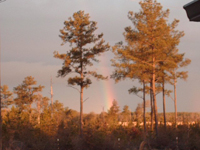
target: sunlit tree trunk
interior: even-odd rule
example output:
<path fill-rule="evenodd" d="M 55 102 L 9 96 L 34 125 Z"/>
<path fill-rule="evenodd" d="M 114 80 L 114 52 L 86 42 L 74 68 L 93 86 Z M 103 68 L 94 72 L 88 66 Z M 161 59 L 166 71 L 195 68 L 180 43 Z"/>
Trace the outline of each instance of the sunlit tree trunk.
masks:
<path fill-rule="evenodd" d="M 153 57 L 153 66 L 152 81 L 152 90 L 153 94 L 154 108 L 155 122 L 155 126 L 156 134 L 158 137 L 158 124 L 157 111 L 157 107 L 156 94 L 155 79 L 155 62 L 154 64 L 155 60 L 155 57 Z"/>
<path fill-rule="evenodd" d="M 163 77 L 163 84 L 162 82 L 163 89 L 162 87 L 163 91 L 163 112 L 164 122 L 164 126 L 166 130 L 166 108 L 165 95 L 165 89 L 164 76 Z"/>
<path fill-rule="evenodd" d="M 52 77 L 51 79 L 51 118 L 53 118 L 53 92 L 52 81 Z"/>
<path fill-rule="evenodd" d="M 80 100 L 80 134 L 82 138 L 83 132 L 83 87 L 81 87 Z"/>
<path fill-rule="evenodd" d="M 84 79 L 83 75 L 83 71 L 82 56 L 82 47 L 80 48 L 81 50 L 81 56 L 80 61 L 81 73 L 80 71 L 81 79 L 80 94 L 80 135 L 82 138 L 83 134 L 83 77 Z"/>
<path fill-rule="evenodd" d="M 41 100 L 42 96 L 39 94 L 38 93 L 38 97 L 37 106 L 38 114 L 37 121 L 39 126 L 40 126 L 40 122 L 41 108 Z"/>
<path fill-rule="evenodd" d="M 175 115 L 175 126 L 177 129 L 177 99 L 176 86 L 177 79 L 176 78 L 176 74 L 174 70 L 174 75 L 175 73 L 174 78 L 174 101 Z"/>
<path fill-rule="evenodd" d="M 146 138 L 146 108 L 145 110 L 146 106 L 145 93 L 145 83 L 143 80 L 143 114 L 144 128 L 144 135 Z"/>
<path fill-rule="evenodd" d="M 29 122 L 31 125 L 32 119 L 32 107 L 30 103 L 29 108 Z"/>
<path fill-rule="evenodd" d="M 151 131 L 153 131 L 153 118 L 154 110 L 153 99 L 152 86 L 152 79 L 150 82 L 150 94 L 151 108 Z"/>

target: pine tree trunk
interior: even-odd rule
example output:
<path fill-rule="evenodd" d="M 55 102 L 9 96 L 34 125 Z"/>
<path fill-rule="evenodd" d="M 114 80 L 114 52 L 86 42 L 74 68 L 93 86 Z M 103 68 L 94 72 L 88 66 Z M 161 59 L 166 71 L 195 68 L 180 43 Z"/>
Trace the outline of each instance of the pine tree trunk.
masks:
<path fill-rule="evenodd" d="M 153 107 L 154 109 L 153 100 L 152 86 L 152 79 L 150 82 L 150 94 L 151 108 L 151 131 L 153 131 L 153 118 L 154 112 L 153 109 L 154 111 Z"/>
<path fill-rule="evenodd" d="M 38 115 L 37 119 L 39 127 L 40 125 L 40 121 L 41 107 L 41 96 L 39 94 L 38 102 L 37 103 Z"/>
<path fill-rule="evenodd" d="M 164 76 L 163 79 L 163 85 L 162 83 L 163 87 L 163 112 L 164 122 L 164 126 L 166 130 L 166 108 L 165 95 L 165 89 Z"/>
<path fill-rule="evenodd" d="M 84 89 L 83 84 L 83 78 L 84 80 L 83 73 L 83 69 L 82 54 L 82 47 L 80 48 L 81 52 L 80 64 L 81 70 L 81 75 L 80 73 L 81 77 L 81 81 L 80 92 L 80 135 L 82 139 L 83 133 L 83 87 Z"/>
<path fill-rule="evenodd" d="M 52 77 L 51 79 L 51 118 L 53 118 L 53 92 L 52 81 Z"/>
<path fill-rule="evenodd" d="M 103 127 L 105 123 L 104 116 L 104 106 L 103 109 L 103 114 L 102 112 L 103 118 Z"/>
<path fill-rule="evenodd" d="M 82 138 L 83 132 L 83 87 L 81 86 L 80 100 L 80 135 Z"/>
<path fill-rule="evenodd" d="M 146 108 L 145 110 L 146 106 L 145 93 L 145 83 L 143 80 L 143 114 L 144 128 L 144 135 L 146 138 L 146 117 L 145 112 L 146 114 Z"/>
<path fill-rule="evenodd" d="M 29 118 L 29 122 L 31 125 L 32 119 L 32 107 L 30 103 L 29 107 L 30 111 Z"/>
<path fill-rule="evenodd" d="M 155 58 L 153 58 L 153 66 L 152 81 L 152 90 L 153 94 L 154 108 L 155 122 L 155 126 L 156 134 L 158 137 L 158 123 L 157 112 L 157 108 L 156 93 L 155 78 L 155 65 L 154 61 L 155 63 Z"/>
<path fill-rule="evenodd" d="M 177 99 L 176 86 L 176 81 L 177 83 L 176 78 L 174 78 L 174 101 L 175 115 L 175 128 L 177 128 Z"/>

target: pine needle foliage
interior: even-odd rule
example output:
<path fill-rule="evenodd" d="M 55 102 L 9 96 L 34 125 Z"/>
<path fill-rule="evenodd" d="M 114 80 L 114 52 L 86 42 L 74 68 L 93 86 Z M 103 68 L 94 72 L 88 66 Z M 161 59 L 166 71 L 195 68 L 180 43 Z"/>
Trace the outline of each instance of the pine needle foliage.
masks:
<path fill-rule="evenodd" d="M 171 70 L 179 67 L 178 63 L 183 61 L 184 54 L 179 54 L 177 47 L 180 41 L 180 38 L 184 36 L 184 32 L 176 30 L 179 21 L 175 19 L 172 23 L 167 23 L 169 14 L 169 10 L 162 10 L 162 5 L 155 0 L 145 0 L 140 2 L 141 9 L 137 14 L 129 10 L 128 17 L 133 24 L 133 28 L 130 26 L 125 28 L 124 36 L 126 45 L 121 42 L 117 43 L 113 48 L 113 53 L 115 54 L 115 58 L 112 60 L 112 64 L 115 68 L 115 69 L 112 75 L 116 82 L 126 78 L 134 79 L 138 79 L 140 83 L 147 84 L 145 83 L 150 83 L 150 89 L 152 93 L 154 108 L 154 112 L 156 134 L 158 134 L 158 127 L 157 102 L 156 98 L 157 90 L 156 86 L 159 78 L 161 78 L 167 74 L 170 74 Z"/>
<path fill-rule="evenodd" d="M 88 88 L 91 83 L 92 85 L 91 76 L 92 76 L 97 79 L 103 80 L 108 78 L 92 70 L 89 70 L 93 64 L 95 62 L 99 62 L 99 61 L 96 57 L 105 52 L 109 50 L 110 47 L 108 43 L 106 45 L 103 37 L 103 33 L 96 35 L 95 36 L 95 31 L 98 29 L 96 28 L 97 22 L 93 21 L 90 21 L 90 17 L 89 14 L 85 14 L 84 11 L 79 11 L 75 13 L 74 12 L 73 17 L 71 17 L 66 21 L 64 23 L 64 28 L 59 32 L 62 33 L 58 36 L 62 39 L 63 43 L 61 44 L 69 43 L 71 48 L 66 52 L 68 53 L 60 54 L 58 52 L 54 52 L 54 57 L 60 59 L 64 61 L 63 64 L 62 68 L 58 72 L 58 77 L 64 77 L 70 74 L 70 73 L 74 73 L 77 74 L 73 77 L 69 77 L 68 80 L 68 84 L 72 86 L 76 85 L 80 87 L 80 103 L 81 107 L 80 110 L 81 134 L 82 132 L 82 126 L 83 118 L 82 120 L 83 104 L 83 90 L 84 88 Z"/>
<path fill-rule="evenodd" d="M 37 97 L 37 93 L 43 91 L 41 90 L 45 87 L 40 85 L 36 87 L 37 81 L 35 81 L 34 77 L 30 76 L 27 76 L 22 83 L 23 84 L 21 84 L 16 87 L 14 87 L 14 94 L 18 95 L 17 96 L 14 100 L 15 105 L 22 111 L 23 110 L 29 108 L 27 107 L 31 107 L 32 104 Z"/>
<path fill-rule="evenodd" d="M 3 87 L 2 85 L 0 89 L 1 91 L 1 108 L 9 108 L 7 107 L 13 103 L 13 96 L 12 98 L 13 93 L 9 91 L 9 87 L 7 85 L 3 85 Z"/>

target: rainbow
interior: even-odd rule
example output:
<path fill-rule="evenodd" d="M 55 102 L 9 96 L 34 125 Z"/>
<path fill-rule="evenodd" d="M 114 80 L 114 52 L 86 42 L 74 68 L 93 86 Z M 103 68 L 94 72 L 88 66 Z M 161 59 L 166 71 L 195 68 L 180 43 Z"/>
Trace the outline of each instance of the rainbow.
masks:
<path fill-rule="evenodd" d="M 99 68 L 101 68 L 100 71 L 101 74 L 105 76 L 108 76 L 108 79 L 106 80 L 101 81 L 102 92 L 103 94 L 104 104 L 103 108 L 104 106 L 105 111 L 109 110 L 112 105 L 112 103 L 115 98 L 115 93 L 113 87 L 114 80 L 110 79 L 111 72 L 109 68 L 110 67 L 107 67 L 109 63 L 106 60 L 104 55 L 102 55 L 100 60 L 101 60 L 99 64 Z"/>
<path fill-rule="evenodd" d="M 114 97 L 114 93 L 111 81 L 110 77 L 109 79 L 105 81 L 101 81 L 103 82 L 103 90 L 104 96 L 105 106 L 105 110 L 109 110 L 112 105 L 112 103 L 115 98 Z"/>

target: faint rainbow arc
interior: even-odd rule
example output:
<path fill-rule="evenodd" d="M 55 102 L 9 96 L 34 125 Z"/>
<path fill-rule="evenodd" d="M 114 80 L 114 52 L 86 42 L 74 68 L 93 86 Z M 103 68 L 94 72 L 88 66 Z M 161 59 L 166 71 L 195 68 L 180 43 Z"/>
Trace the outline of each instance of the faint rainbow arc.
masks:
<path fill-rule="evenodd" d="M 113 86 L 112 79 L 110 79 L 110 77 L 111 71 L 110 73 L 108 66 L 107 68 L 106 61 L 107 63 L 105 56 L 101 56 L 101 57 L 100 61 L 101 60 L 99 64 L 101 74 L 105 76 L 108 76 L 108 79 L 106 80 L 101 81 L 102 85 L 100 86 L 102 86 L 102 90 L 104 102 L 105 109 L 106 111 L 109 110 L 112 105 L 113 100 L 115 99 L 115 94 L 112 84 Z"/>

